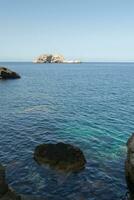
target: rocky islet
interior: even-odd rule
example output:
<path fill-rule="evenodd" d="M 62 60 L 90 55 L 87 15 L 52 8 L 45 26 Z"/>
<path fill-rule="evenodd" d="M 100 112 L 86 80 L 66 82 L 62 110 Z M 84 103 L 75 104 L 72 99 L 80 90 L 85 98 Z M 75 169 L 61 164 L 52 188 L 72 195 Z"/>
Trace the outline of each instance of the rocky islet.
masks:
<path fill-rule="evenodd" d="M 19 74 L 5 67 L 0 67 L 0 79 L 5 79 L 3 80 L 10 79 L 17 79 L 21 78 Z"/>

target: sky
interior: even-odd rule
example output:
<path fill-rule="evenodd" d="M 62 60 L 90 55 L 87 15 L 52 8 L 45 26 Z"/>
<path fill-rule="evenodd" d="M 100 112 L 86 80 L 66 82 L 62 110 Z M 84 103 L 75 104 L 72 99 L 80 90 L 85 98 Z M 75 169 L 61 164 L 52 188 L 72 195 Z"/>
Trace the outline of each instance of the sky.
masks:
<path fill-rule="evenodd" d="M 83 61 L 96 61 L 94 62 L 103 61 L 134 61 L 134 0 L 0 0 L 0 61 L 29 61 L 40 54 L 47 53 L 59 53 L 64 55 L 68 59 L 79 59 Z"/>

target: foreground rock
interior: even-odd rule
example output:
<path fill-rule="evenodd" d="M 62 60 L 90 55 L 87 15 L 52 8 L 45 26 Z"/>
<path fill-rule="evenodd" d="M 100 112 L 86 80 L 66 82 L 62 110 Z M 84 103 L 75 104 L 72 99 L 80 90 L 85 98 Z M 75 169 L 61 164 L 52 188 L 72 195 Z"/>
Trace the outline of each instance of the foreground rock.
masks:
<path fill-rule="evenodd" d="M 5 180 L 5 169 L 1 164 L 0 167 L 0 197 L 4 195 L 6 192 L 7 194 L 8 189 L 9 189 L 7 184 Z"/>
<path fill-rule="evenodd" d="M 130 192 L 130 199 L 133 200 L 134 200 L 134 133 L 129 139 L 127 143 L 127 158 L 125 164 L 125 168 L 126 180 L 129 192 Z"/>
<path fill-rule="evenodd" d="M 5 167 L 3 167 L 0 163 L 0 200 L 44 200 L 42 199 L 46 200 L 43 198 L 38 198 L 30 196 L 26 196 L 18 194 L 11 188 L 10 188 L 6 182 Z"/>
<path fill-rule="evenodd" d="M 55 144 L 43 144 L 36 147 L 34 154 L 34 158 L 37 162 L 39 164 L 47 164 L 50 166 L 55 168 L 56 169 L 66 171 L 77 171 L 83 169 L 85 165 L 86 161 L 84 156 L 81 150 L 77 147 L 75 147 L 69 144 L 62 143 L 59 143 Z"/>
<path fill-rule="evenodd" d="M 16 79 L 20 78 L 20 75 L 15 72 L 8 69 L 4 67 L 0 67 L 0 79 Z"/>

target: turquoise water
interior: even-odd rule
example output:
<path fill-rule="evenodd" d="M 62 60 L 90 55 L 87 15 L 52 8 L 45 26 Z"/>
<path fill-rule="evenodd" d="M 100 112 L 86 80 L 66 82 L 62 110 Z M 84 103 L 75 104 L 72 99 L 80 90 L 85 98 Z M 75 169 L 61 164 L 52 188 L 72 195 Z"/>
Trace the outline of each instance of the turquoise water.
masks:
<path fill-rule="evenodd" d="M 30 194 L 44 196 L 52 200 L 108 200 L 119 199 L 126 191 L 126 187 L 124 173 L 124 162 L 126 154 L 126 142 L 128 138 L 134 130 L 134 63 L 101 63 L 65 64 L 43 64 L 21 63 L 0 63 L 0 64 L 10 68 L 21 74 L 22 78 L 17 80 L 0 81 L 0 158 L 0 162 L 7 166 L 7 179 L 10 185 L 17 191 L 24 194 Z M 66 174 L 44 167 L 38 166 L 33 159 L 33 151 L 38 144 L 46 142 L 58 142 L 62 141 L 76 145 L 82 149 L 86 157 L 87 163 L 85 169 L 79 173 L 72 173 Z"/>

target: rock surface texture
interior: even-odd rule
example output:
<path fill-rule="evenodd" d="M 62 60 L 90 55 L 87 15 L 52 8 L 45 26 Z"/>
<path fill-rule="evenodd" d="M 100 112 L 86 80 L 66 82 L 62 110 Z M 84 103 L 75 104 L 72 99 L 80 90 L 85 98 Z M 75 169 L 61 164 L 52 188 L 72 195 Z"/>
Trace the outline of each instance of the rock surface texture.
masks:
<path fill-rule="evenodd" d="M 42 55 L 41 55 L 35 59 L 34 60 L 33 62 L 36 63 L 63 63 L 64 61 L 64 57 L 61 55 L 57 54 L 51 55 L 53 54 L 44 54 Z"/>
<path fill-rule="evenodd" d="M 0 79 L 16 79 L 20 78 L 20 75 L 15 72 L 8 69 L 4 67 L 0 67 Z"/>
<path fill-rule="evenodd" d="M 134 134 L 128 139 L 127 146 L 127 158 L 125 164 L 125 170 L 126 180 L 129 192 L 130 192 L 130 199 L 133 200 L 134 200 Z"/>
<path fill-rule="evenodd" d="M 86 161 L 82 151 L 77 147 L 74 147 L 73 145 L 62 143 L 53 144 L 49 143 L 51 144 L 42 144 L 36 147 L 34 154 L 34 158 L 37 162 L 39 164 L 47 164 L 51 167 L 53 167 L 58 170 L 67 171 L 78 171 L 84 168 Z"/>
<path fill-rule="evenodd" d="M 4 194 L 8 192 L 8 188 L 9 189 L 7 184 L 5 180 L 5 169 L 1 164 L 0 167 L 0 197 L 4 195 Z"/>

